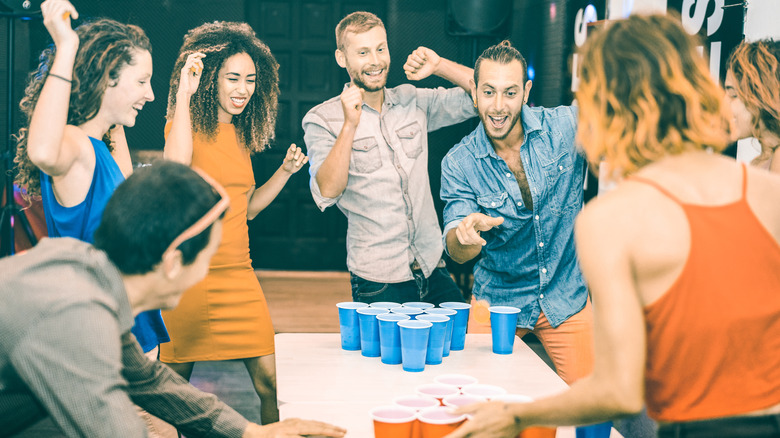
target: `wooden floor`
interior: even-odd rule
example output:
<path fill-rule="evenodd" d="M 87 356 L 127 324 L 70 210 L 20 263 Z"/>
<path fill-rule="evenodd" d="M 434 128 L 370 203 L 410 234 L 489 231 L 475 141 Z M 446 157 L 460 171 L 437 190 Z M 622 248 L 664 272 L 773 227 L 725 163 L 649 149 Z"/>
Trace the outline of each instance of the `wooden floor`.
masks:
<path fill-rule="evenodd" d="M 352 301 L 349 274 L 345 272 L 310 272 L 256 271 L 267 300 L 276 333 L 305 332 L 339 332 L 337 302 Z M 216 394 L 221 399 L 251 421 L 260 423 L 260 402 L 252 387 L 248 374 L 241 361 L 215 361 L 196 364 L 191 381 L 193 385 L 204 391 Z M 63 437 L 49 419 L 44 421 L 18 436 L 28 438 Z M 541 346 L 533 336 L 526 336 L 523 340 L 551 366 L 549 359 Z M 470 325 L 469 332 L 489 332 L 489 328 Z M 648 437 L 653 435 L 642 433 L 623 433 L 627 437 Z"/>

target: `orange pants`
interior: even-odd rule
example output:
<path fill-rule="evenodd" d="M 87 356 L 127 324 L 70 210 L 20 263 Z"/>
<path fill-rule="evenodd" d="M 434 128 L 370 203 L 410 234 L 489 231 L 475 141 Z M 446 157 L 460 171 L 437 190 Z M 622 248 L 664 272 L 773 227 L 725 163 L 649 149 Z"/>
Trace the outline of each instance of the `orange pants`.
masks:
<path fill-rule="evenodd" d="M 516 330 L 517 336 L 521 337 L 532 332 L 540 341 L 555 367 L 558 375 L 568 384 L 590 374 L 593 369 L 594 352 L 593 339 L 593 320 L 591 304 L 589 299 L 585 307 L 556 328 L 552 327 L 543 313 L 541 313 L 533 330 L 522 328 Z M 469 323 L 468 333 L 490 333 L 490 324 L 480 324 L 472 319 Z M 472 309 L 476 301 L 472 298 Z"/>

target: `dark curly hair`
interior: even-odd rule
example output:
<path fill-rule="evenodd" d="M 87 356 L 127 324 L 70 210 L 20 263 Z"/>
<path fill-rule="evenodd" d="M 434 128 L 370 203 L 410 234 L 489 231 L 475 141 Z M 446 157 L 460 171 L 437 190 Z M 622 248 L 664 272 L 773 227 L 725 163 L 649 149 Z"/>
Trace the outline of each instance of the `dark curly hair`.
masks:
<path fill-rule="evenodd" d="M 136 50 L 145 50 L 151 54 L 151 44 L 143 30 L 139 26 L 125 24 L 109 19 L 103 18 L 81 24 L 75 30 L 79 38 L 79 45 L 74 64 L 68 113 L 67 124 L 78 126 L 95 117 L 99 110 L 106 88 L 119 77 L 120 72 L 125 66 L 134 62 L 133 55 Z M 56 47 L 52 44 L 40 54 L 38 68 L 30 74 L 24 96 L 20 103 L 20 108 L 26 118 L 25 127 L 21 128 L 16 137 L 18 144 L 15 161 L 18 171 L 16 183 L 25 188 L 25 197 L 40 195 L 40 171 L 30 160 L 27 153 L 28 127 L 34 110 L 56 53 Z M 107 133 L 103 140 L 113 150 L 110 138 Z"/>
<path fill-rule="evenodd" d="M 188 56 L 193 53 L 201 52 L 207 55 L 203 60 L 204 66 L 199 86 L 190 103 L 190 111 L 193 131 L 212 139 L 218 130 L 218 73 L 227 58 L 244 52 L 252 58 L 257 74 L 255 91 L 241 114 L 234 116 L 232 122 L 235 126 L 239 141 L 250 150 L 254 152 L 261 152 L 273 137 L 277 115 L 279 91 L 278 64 L 267 45 L 257 38 L 251 27 L 245 23 L 215 21 L 211 23 L 206 23 L 188 32 L 185 37 L 172 73 L 168 98 L 167 121 L 172 120 L 181 71 Z"/>

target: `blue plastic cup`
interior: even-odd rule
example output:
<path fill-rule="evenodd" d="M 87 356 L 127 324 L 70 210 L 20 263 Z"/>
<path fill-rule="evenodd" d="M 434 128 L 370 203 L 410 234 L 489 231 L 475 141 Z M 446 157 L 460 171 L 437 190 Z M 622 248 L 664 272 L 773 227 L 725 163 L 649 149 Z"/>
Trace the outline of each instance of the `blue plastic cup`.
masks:
<path fill-rule="evenodd" d="M 513 350 L 513 346 L 515 337 L 518 317 L 520 310 L 519 308 L 510 306 L 489 306 L 492 340 L 492 351 L 496 354 L 511 354 Z"/>
<path fill-rule="evenodd" d="M 389 313 L 384 314 L 380 314 L 376 316 L 379 326 L 379 334 L 380 344 L 381 362 L 387 364 L 394 365 L 401 364 L 402 360 L 400 338 L 400 330 L 397 322 L 410 319 L 408 315 Z"/>
<path fill-rule="evenodd" d="M 403 303 L 402 307 L 410 307 L 419 308 L 424 310 L 426 309 L 433 308 L 434 304 L 426 302 L 407 302 Z"/>
<path fill-rule="evenodd" d="M 380 309 L 367 307 L 357 309 L 359 318 L 361 354 L 366 357 L 379 357 L 381 353 L 380 345 L 378 321 L 376 315 L 389 313 L 386 309 Z"/>
<path fill-rule="evenodd" d="M 426 364 L 431 365 L 442 364 L 443 351 L 448 323 L 450 318 L 444 315 L 426 314 L 417 315 L 418 320 L 431 322 L 433 324 L 430 332 L 426 357 Z"/>
<path fill-rule="evenodd" d="M 467 303 L 457 302 L 445 302 L 440 304 L 441 308 L 451 309 L 457 312 L 453 320 L 453 331 L 450 349 L 452 351 L 456 351 L 464 349 L 469 316 L 471 305 Z"/>
<path fill-rule="evenodd" d="M 576 428 L 576 438 L 609 438 L 613 424 L 612 422 L 606 422 L 597 424 L 585 426 L 580 426 Z"/>
<path fill-rule="evenodd" d="M 401 307 L 401 303 L 391 302 L 373 302 L 375 303 L 370 303 L 370 307 L 375 308 L 387 309 L 388 310 L 395 307 Z"/>
<path fill-rule="evenodd" d="M 404 371 L 413 372 L 420 372 L 424 370 L 427 351 L 428 340 L 432 323 L 428 321 L 406 320 L 397 322 L 400 329 L 400 335 L 402 355 L 402 367 Z"/>
<path fill-rule="evenodd" d="M 359 308 L 363 308 L 369 306 L 365 303 L 355 302 L 342 302 L 337 304 L 339 315 L 339 319 L 341 338 L 341 345 L 343 350 L 356 351 L 361 349 L 360 338 L 360 333 L 357 310 Z"/>
<path fill-rule="evenodd" d="M 424 310 L 420 308 L 410 307 L 396 307 L 388 310 L 392 313 L 408 315 L 412 319 L 416 319 L 416 316 L 424 313 Z"/>
<path fill-rule="evenodd" d="M 454 319 L 454 315 L 456 315 L 457 311 L 451 309 L 439 308 L 434 307 L 425 310 L 425 314 L 429 314 L 444 315 L 449 317 L 445 334 L 445 338 L 443 350 L 443 357 L 448 357 L 450 353 L 451 344 L 453 331 Z"/>

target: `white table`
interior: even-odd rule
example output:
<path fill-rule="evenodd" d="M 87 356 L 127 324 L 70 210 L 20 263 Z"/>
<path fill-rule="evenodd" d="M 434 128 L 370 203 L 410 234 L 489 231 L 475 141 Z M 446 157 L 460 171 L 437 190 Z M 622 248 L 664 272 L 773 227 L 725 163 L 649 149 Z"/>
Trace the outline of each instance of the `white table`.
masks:
<path fill-rule="evenodd" d="M 433 382 L 436 375 L 452 373 L 472 375 L 482 383 L 501 386 L 511 394 L 521 394 L 536 398 L 562 392 L 568 387 L 521 339 L 516 338 L 513 355 L 499 355 L 492 353 L 490 334 L 468 334 L 464 350 L 451 352 L 440 365 L 426 365 L 424 372 L 414 373 L 403 371 L 401 365 L 383 365 L 379 358 L 364 358 L 359 351 L 341 350 L 339 333 L 287 333 L 276 335 L 277 394 L 281 418 L 295 417 L 319 420 L 339 425 L 348 429 L 347 438 L 369 438 L 373 436 L 373 425 L 368 413 L 372 408 L 391 403 L 394 397 L 414 394 L 418 385 Z M 574 427 L 560 427 L 557 434 L 558 438 L 574 436 Z M 613 429 L 611 438 L 622 436 Z"/>

